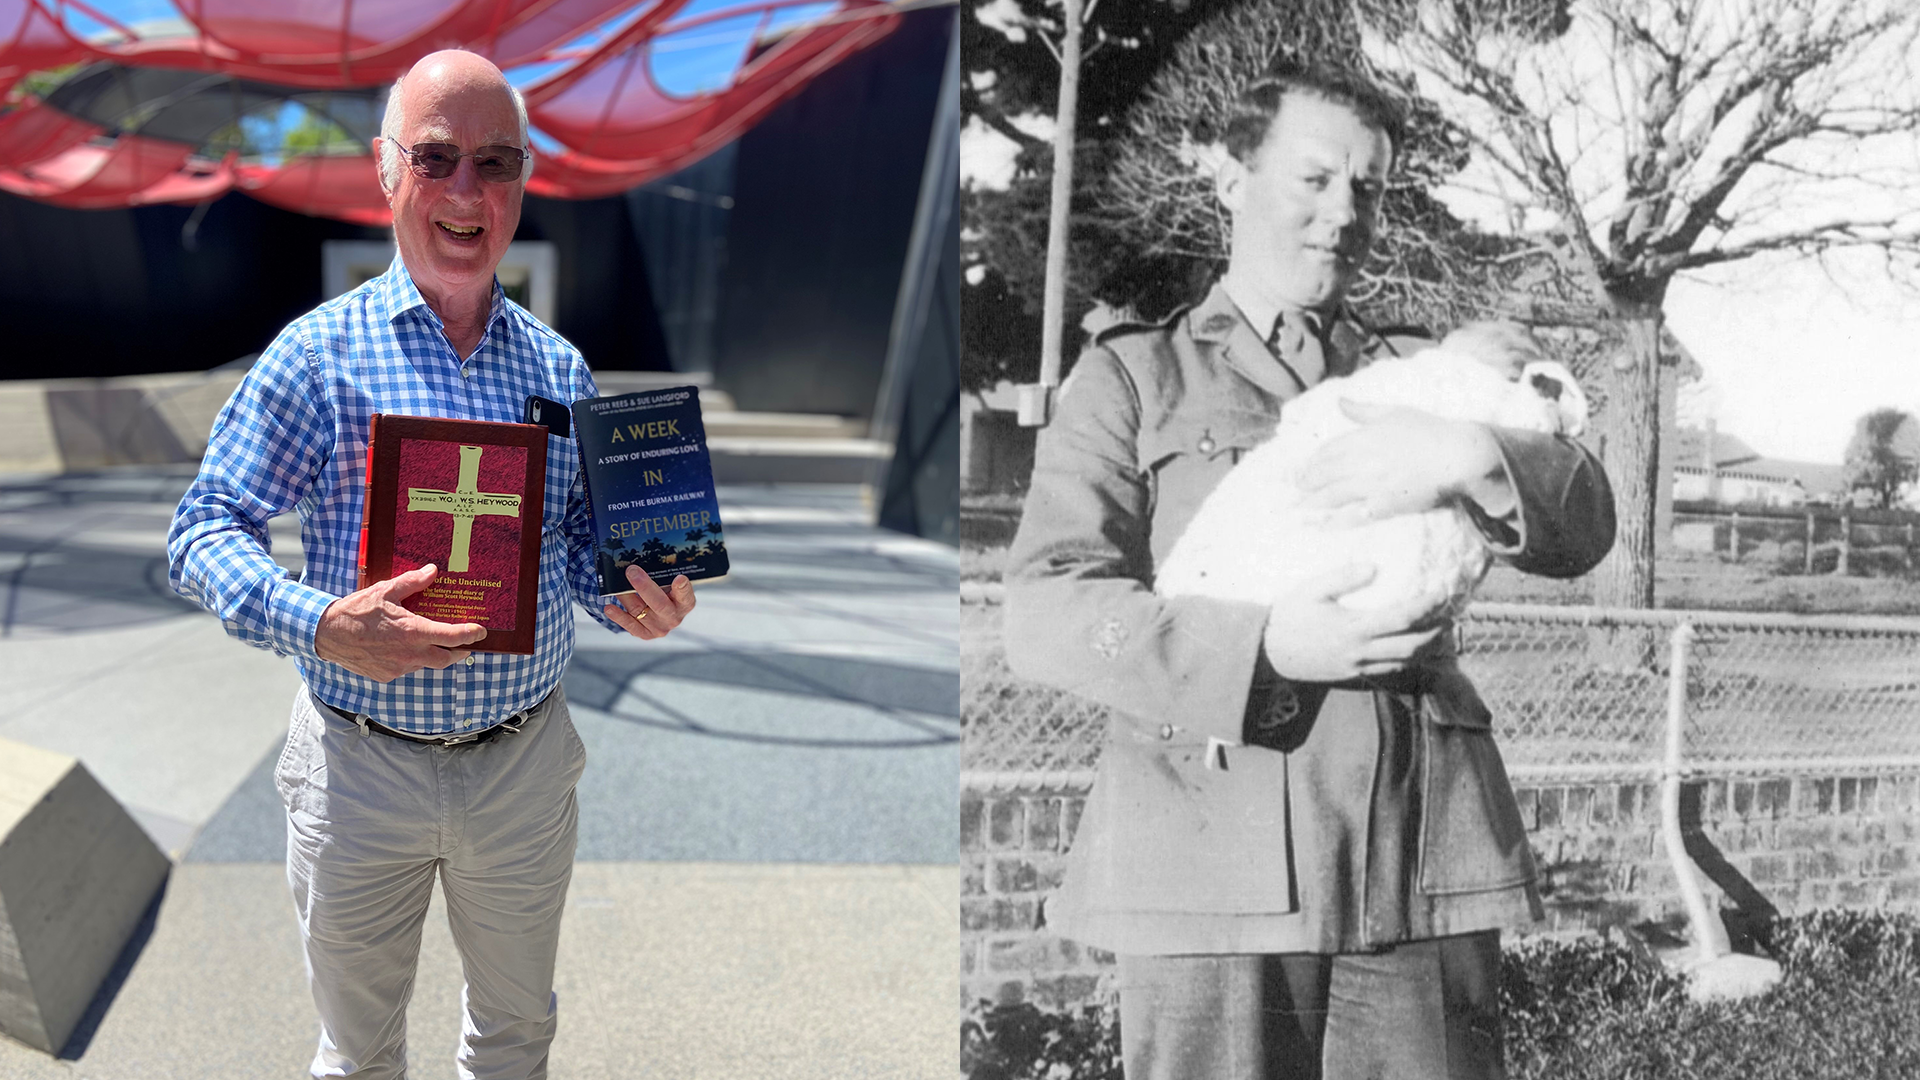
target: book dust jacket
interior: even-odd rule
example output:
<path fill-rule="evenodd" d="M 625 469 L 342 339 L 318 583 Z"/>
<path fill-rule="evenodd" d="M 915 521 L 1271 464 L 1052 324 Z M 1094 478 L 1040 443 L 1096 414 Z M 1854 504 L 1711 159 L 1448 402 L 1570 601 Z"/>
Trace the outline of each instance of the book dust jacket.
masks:
<path fill-rule="evenodd" d="M 680 573 L 695 581 L 725 576 L 729 565 L 696 387 L 684 386 L 581 400 L 571 407 L 596 537 L 596 563 L 603 595 L 633 592 L 625 576 L 627 566 L 637 565 L 663 587 Z"/>
<path fill-rule="evenodd" d="M 474 647 L 481 651 L 532 652 L 545 471 L 546 429 L 535 426 L 376 414 L 370 431 L 368 480 L 361 549 L 361 587 L 433 563 L 441 572 L 430 587 L 402 602 L 411 611 L 442 622 L 475 622 L 488 628 L 488 638 Z"/>

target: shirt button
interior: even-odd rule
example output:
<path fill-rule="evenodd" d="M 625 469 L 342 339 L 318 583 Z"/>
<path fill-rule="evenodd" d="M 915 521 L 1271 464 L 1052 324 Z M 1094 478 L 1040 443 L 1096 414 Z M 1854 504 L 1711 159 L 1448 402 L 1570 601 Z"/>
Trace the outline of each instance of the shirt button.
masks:
<path fill-rule="evenodd" d="M 461 372 L 463 378 L 471 378 L 473 373 L 470 368 L 462 367 Z"/>
<path fill-rule="evenodd" d="M 475 658 L 470 655 L 465 660 L 465 664 L 470 667 L 475 664 Z"/>
<path fill-rule="evenodd" d="M 1174 727 L 1170 724 L 1163 724 L 1159 730 L 1159 735 L 1162 740 L 1170 740 L 1174 734 Z"/>

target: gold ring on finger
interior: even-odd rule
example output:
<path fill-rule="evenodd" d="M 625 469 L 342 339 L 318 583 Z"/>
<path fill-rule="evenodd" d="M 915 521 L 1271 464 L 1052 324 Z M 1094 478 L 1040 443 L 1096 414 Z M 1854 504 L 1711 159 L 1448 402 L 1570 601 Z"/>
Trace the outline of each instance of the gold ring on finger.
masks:
<path fill-rule="evenodd" d="M 651 612 L 647 609 L 643 609 L 636 617 L 636 621 L 644 621 Z"/>

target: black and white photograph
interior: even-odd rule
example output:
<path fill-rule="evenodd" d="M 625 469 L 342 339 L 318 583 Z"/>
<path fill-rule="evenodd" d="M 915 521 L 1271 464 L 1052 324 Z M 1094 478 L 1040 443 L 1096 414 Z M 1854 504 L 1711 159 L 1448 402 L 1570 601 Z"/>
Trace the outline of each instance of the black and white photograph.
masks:
<path fill-rule="evenodd" d="M 1886 0 L 963 0 L 960 16 L 960 1073 L 965 1080 L 1466 1080 L 1470 1078 L 1792 1078 L 1920 1075 L 1920 359 L 1920 13 Z"/>

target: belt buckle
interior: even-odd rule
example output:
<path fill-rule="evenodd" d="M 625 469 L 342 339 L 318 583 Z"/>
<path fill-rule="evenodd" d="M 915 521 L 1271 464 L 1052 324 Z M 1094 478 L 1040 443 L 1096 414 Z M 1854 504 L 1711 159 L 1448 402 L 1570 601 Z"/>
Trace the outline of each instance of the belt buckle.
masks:
<path fill-rule="evenodd" d="M 493 730 L 489 727 L 454 737 L 444 737 L 436 741 L 445 746 L 454 746 L 477 741 L 488 731 Z"/>

